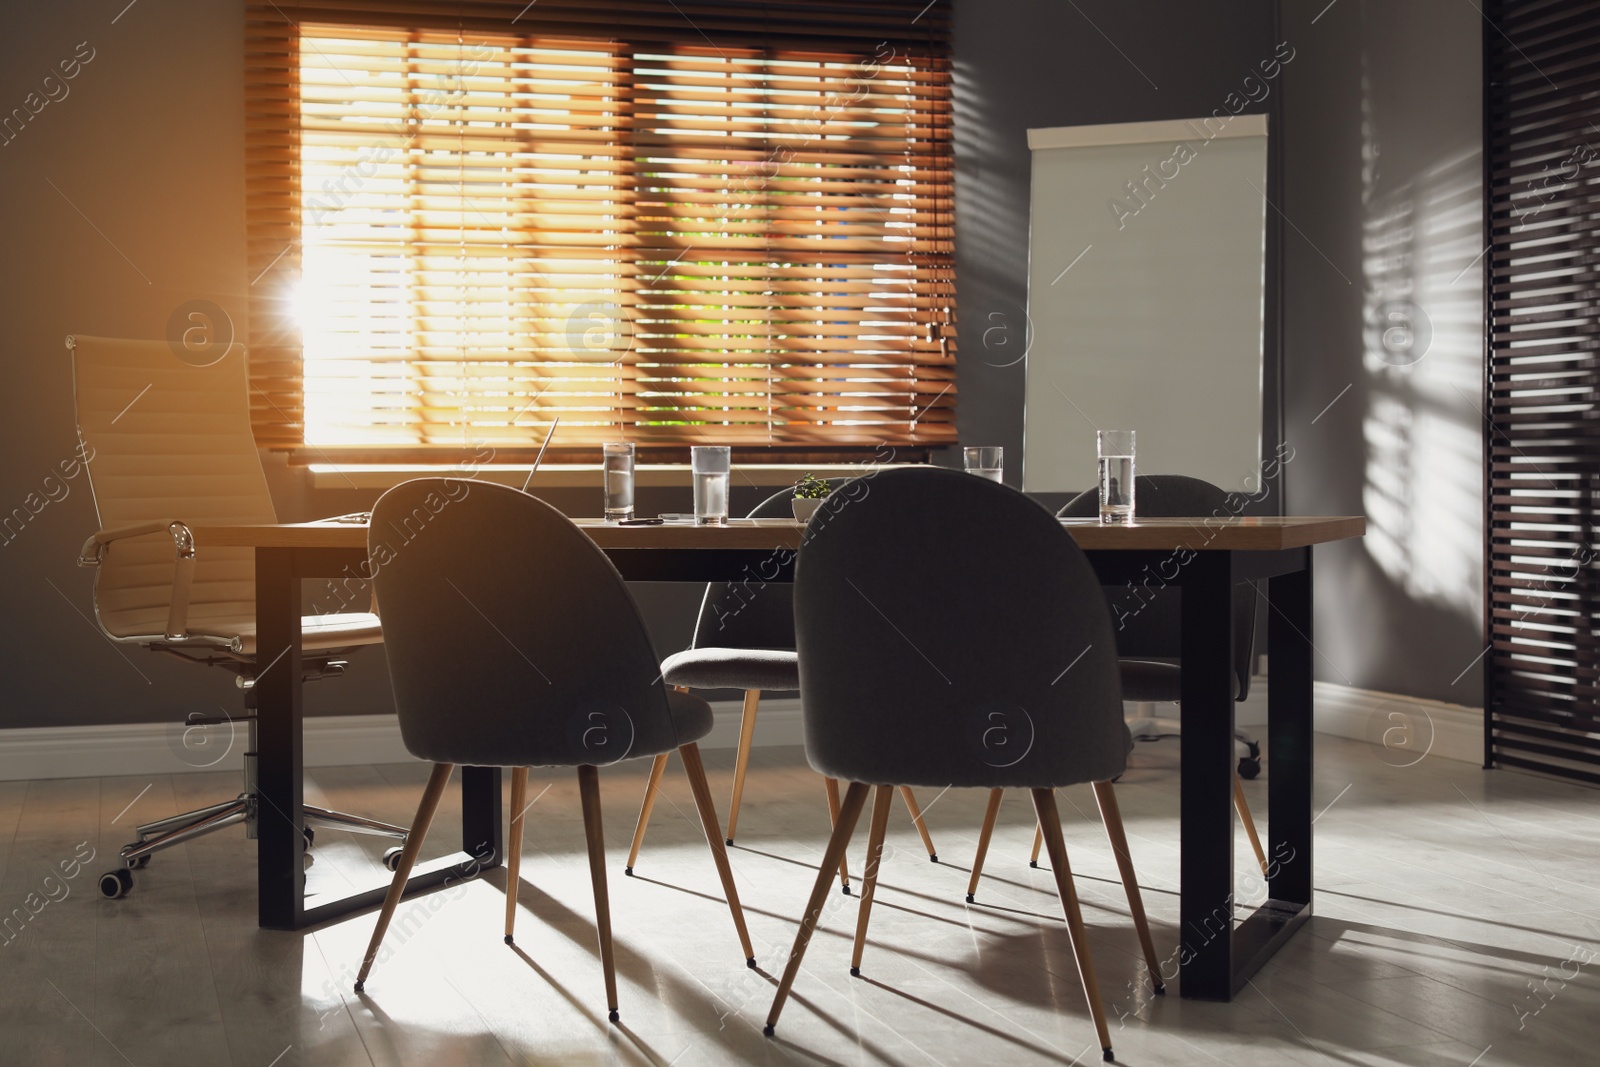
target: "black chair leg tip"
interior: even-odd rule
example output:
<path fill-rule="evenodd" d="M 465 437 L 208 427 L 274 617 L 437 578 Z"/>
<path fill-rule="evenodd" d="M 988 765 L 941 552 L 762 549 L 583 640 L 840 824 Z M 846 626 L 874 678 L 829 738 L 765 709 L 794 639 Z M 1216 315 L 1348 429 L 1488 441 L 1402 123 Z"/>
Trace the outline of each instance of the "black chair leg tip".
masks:
<path fill-rule="evenodd" d="M 725 840 L 725 845 L 730 847 L 734 845 L 734 840 L 730 837 Z"/>
<path fill-rule="evenodd" d="M 1114 1062 L 1114 1054 L 1112 1049 L 1108 1047 L 1103 1050 L 1103 1061 L 1108 1062 Z"/>
<path fill-rule="evenodd" d="M 626 866 L 625 869 L 625 875 L 631 877 L 634 875 L 634 870 L 632 866 Z"/>
<path fill-rule="evenodd" d="M 1038 865 L 1037 861 L 1030 861 L 1029 864 L 1030 868 L 1038 869 Z"/>
<path fill-rule="evenodd" d="M 851 887 L 848 885 L 843 885 L 841 888 L 841 893 L 845 895 L 851 895 Z"/>
<path fill-rule="evenodd" d="M 930 862 L 935 863 L 939 863 L 938 855 L 935 853 L 930 853 L 929 858 Z"/>
<path fill-rule="evenodd" d="M 747 967 L 754 970 L 757 966 L 756 958 L 752 957 L 748 957 L 746 963 L 747 961 Z"/>
<path fill-rule="evenodd" d="M 972 904 L 975 903 L 975 899 L 974 894 L 967 894 L 965 899 L 968 904 Z"/>
<path fill-rule="evenodd" d="M 609 1022 L 616 1023 L 620 1022 L 620 1015 L 617 1009 L 614 1008 L 609 1010 Z"/>
<path fill-rule="evenodd" d="M 354 985 L 354 991 L 359 994 L 364 992 L 364 982 L 358 980 Z"/>
<path fill-rule="evenodd" d="M 504 942 L 506 945 L 510 945 L 514 944 L 514 938 L 512 934 L 508 934 L 504 936 Z"/>
<path fill-rule="evenodd" d="M 773 1037 L 775 1032 L 775 1024 L 769 1023 L 763 1027 L 763 1035 L 769 1038 Z"/>
<path fill-rule="evenodd" d="M 850 969 L 850 973 L 852 977 L 860 977 L 860 971 L 859 967 L 853 966 Z"/>
<path fill-rule="evenodd" d="M 1163 983 L 1157 982 L 1154 987 L 1154 991 L 1156 995 L 1165 995 L 1166 991 L 1166 987 Z"/>

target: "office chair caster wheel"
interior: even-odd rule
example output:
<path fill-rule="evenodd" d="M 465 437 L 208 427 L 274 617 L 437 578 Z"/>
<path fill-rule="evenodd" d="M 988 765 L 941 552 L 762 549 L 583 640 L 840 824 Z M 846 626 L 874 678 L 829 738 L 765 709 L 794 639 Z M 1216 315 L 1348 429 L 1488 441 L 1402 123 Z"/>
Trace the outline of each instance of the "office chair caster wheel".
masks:
<path fill-rule="evenodd" d="M 99 889 L 103 896 L 109 899 L 119 899 L 125 897 L 131 890 L 133 886 L 133 879 L 131 873 L 125 868 L 120 868 L 102 875 L 99 880 Z"/>
<path fill-rule="evenodd" d="M 383 855 L 382 862 L 385 868 L 392 873 L 398 871 L 400 864 L 403 848 L 397 846 L 386 849 Z"/>

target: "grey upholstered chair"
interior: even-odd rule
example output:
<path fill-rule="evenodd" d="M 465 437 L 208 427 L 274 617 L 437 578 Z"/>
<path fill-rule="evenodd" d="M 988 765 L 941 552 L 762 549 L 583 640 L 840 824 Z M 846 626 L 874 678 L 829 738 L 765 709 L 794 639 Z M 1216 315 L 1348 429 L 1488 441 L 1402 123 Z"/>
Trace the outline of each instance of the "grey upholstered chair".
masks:
<path fill-rule="evenodd" d="M 364 984 L 454 765 L 513 767 L 505 942 L 512 943 L 529 766 L 568 766 L 577 768 L 610 1019 L 618 1019 L 597 768 L 628 758 L 653 756 L 676 748 L 682 757 L 747 964 L 754 967 L 753 953 L 696 742 L 712 728 L 712 713 L 705 700 L 663 687 L 648 633 L 622 579 L 605 555 L 570 520 L 542 501 L 510 488 L 475 482 L 423 478 L 394 488 L 380 497 L 373 510 L 368 544 L 384 619 L 390 676 L 403 740 L 410 753 L 435 764 L 360 971 L 356 990 Z"/>
<path fill-rule="evenodd" d="M 821 912 L 830 873 L 852 836 L 870 789 L 875 797 L 851 973 L 859 973 L 894 786 L 1030 788 L 1046 839 L 1089 1008 L 1107 1060 L 1110 1040 L 1057 813 L 1054 788 L 1091 782 L 1115 841 L 1121 825 L 1111 780 L 1125 769 L 1127 744 L 1111 619 L 1093 569 L 1063 527 L 1045 510 L 1015 490 L 956 471 L 900 468 L 872 476 L 864 493 L 835 494 L 812 521 L 828 523 L 800 549 L 794 592 L 807 756 L 815 770 L 850 783 L 766 1025 L 772 1034 Z M 1153 981 L 1161 982 L 1131 861 L 1122 849 L 1117 860 Z"/>
<path fill-rule="evenodd" d="M 763 691 L 788 692 L 798 691 L 800 674 L 795 644 L 792 591 L 787 583 L 770 583 L 751 588 L 749 583 L 710 583 L 706 588 L 691 647 L 669 657 L 661 664 L 664 681 L 681 689 L 740 689 L 745 694 L 725 844 L 734 844 L 758 708 Z M 669 755 L 663 752 L 652 767 L 625 871 L 632 875 Z M 750 513 L 749 518 L 784 518 L 792 515 L 792 490 L 786 489 L 765 499 Z M 901 793 L 932 861 L 937 862 L 937 852 L 912 790 L 906 788 Z M 837 780 L 829 777 L 825 781 L 831 819 L 836 822 L 840 802 Z M 850 893 L 847 860 L 841 859 L 839 869 L 843 893 Z M 836 490 L 850 479 L 829 479 L 830 486 Z"/>
<path fill-rule="evenodd" d="M 1158 702 L 1178 702 L 1181 698 L 1181 608 L 1176 589 L 1156 590 L 1138 611 L 1122 612 L 1117 644 L 1124 699 L 1145 706 Z M 1208 482 L 1183 475 L 1154 475 L 1136 477 L 1137 514 L 1146 517 L 1191 517 L 1232 516 L 1227 492 Z M 1233 607 L 1235 692 L 1237 701 L 1248 699 L 1258 594 L 1254 585 L 1245 581 L 1236 588 Z M 1249 755 L 1240 758 L 1235 784 L 1235 806 L 1264 875 L 1269 867 L 1239 776 L 1254 778 L 1260 772 L 1259 743 L 1245 730 L 1236 727 L 1235 738 L 1246 745 Z M 974 899 L 1000 802 L 998 790 L 990 799 L 970 876 L 968 902 Z M 1133 736 L 1147 741 L 1179 733 L 1179 723 L 1143 715 L 1129 724 Z M 1057 513 L 1062 517 L 1085 518 L 1098 514 L 1097 490 L 1089 490 L 1075 496 Z M 1037 829 L 1029 865 L 1037 866 L 1043 834 Z M 1105 593 L 1114 606 L 1124 590 L 1108 586 Z"/>

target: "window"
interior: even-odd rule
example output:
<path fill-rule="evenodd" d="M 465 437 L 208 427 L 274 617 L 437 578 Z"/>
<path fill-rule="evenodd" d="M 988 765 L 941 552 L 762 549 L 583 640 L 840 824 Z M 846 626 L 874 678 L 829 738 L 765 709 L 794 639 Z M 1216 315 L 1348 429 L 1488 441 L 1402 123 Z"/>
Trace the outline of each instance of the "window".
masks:
<path fill-rule="evenodd" d="M 487 442 L 503 453 L 537 446 L 558 416 L 557 445 L 578 454 L 621 436 L 660 458 L 684 458 L 688 444 L 716 443 L 824 458 L 893 444 L 902 454 L 954 441 L 953 180 L 947 59 L 891 41 L 761 43 L 730 33 L 703 39 L 681 18 L 682 39 L 548 32 L 316 22 L 274 31 L 284 47 L 280 84 L 251 89 L 265 116 L 274 91 L 289 113 L 252 141 L 280 154 L 288 181 L 252 185 L 252 254 L 290 246 L 262 280 L 260 324 L 274 344 L 252 344 L 258 438 L 268 445 L 359 457 L 419 457 Z"/>

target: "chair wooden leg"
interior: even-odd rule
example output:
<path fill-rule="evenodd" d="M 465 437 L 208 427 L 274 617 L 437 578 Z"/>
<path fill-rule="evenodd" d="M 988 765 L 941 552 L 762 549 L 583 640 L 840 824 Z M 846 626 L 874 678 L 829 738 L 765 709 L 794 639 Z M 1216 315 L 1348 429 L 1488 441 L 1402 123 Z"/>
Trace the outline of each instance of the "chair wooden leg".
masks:
<path fill-rule="evenodd" d="M 655 756 L 649 776 L 646 792 L 642 803 L 625 870 L 626 875 L 632 875 L 652 811 L 658 795 L 661 779 L 671 753 L 665 752 Z"/>
<path fill-rule="evenodd" d="M 1003 795 L 1003 790 L 998 788 L 991 791 L 973 862 L 966 899 L 968 903 L 973 903 Z"/>
<path fill-rule="evenodd" d="M 743 710 L 739 737 L 726 840 L 726 845 L 733 845 L 742 801 L 742 797 L 749 761 L 755 723 L 761 695 L 760 690 L 747 690 L 744 695 Z"/>
<path fill-rule="evenodd" d="M 1236 773 L 1234 794 L 1235 806 L 1246 831 L 1264 878 L 1270 877 L 1268 863 L 1242 785 L 1241 777 Z"/>
<path fill-rule="evenodd" d="M 900 791 L 901 795 L 926 848 L 931 862 L 938 863 L 938 855 L 930 834 L 924 821 L 920 808 L 910 787 L 901 786 Z"/>
<path fill-rule="evenodd" d="M 803 957 L 820 916 L 833 872 L 838 866 L 856 827 L 870 787 L 863 783 L 851 782 L 841 804 L 838 818 L 826 849 L 791 952 L 772 1004 L 764 1031 L 767 1036 L 772 1036 L 777 1022 L 799 970 Z"/>
<path fill-rule="evenodd" d="M 577 769 L 596 915 L 596 922 L 610 1022 L 619 1021 L 615 966 L 604 853 L 604 841 L 600 801 L 598 768 L 585 764 Z"/>
<path fill-rule="evenodd" d="M 1094 789 L 1104 825 L 1114 852 L 1130 907 L 1130 911 L 1151 976 L 1155 992 L 1160 994 L 1165 992 L 1159 960 L 1156 954 L 1133 863 L 1112 781 L 1094 782 Z"/>
<path fill-rule="evenodd" d="M 356 992 L 362 992 L 388 926 L 399 903 L 412 870 L 453 769 L 453 764 L 436 764 L 425 788 L 414 820 L 401 853 L 399 863 L 379 914 L 378 921 L 354 986 Z"/>
<path fill-rule="evenodd" d="M 868 850 L 851 965 L 851 975 L 859 976 L 871 910 L 875 894 L 888 818 L 893 799 L 893 787 L 885 785 L 876 787 L 869 834 Z"/>
<path fill-rule="evenodd" d="M 830 777 L 825 777 L 824 782 L 827 795 L 830 817 L 830 827 L 837 827 L 840 808 L 840 797 L 837 780 Z M 851 892 L 847 861 L 846 856 L 842 853 L 839 861 L 838 868 L 841 884 L 841 892 L 848 896 Z"/>
<path fill-rule="evenodd" d="M 1105 1060 L 1112 1060 L 1111 1041 L 1079 904 L 1072 880 L 1053 789 L 1032 789 L 1033 801 L 1045 839 L 1046 848 L 1060 895 L 1080 976 Z"/>
<path fill-rule="evenodd" d="M 719 823 L 697 744 L 689 743 L 679 748 L 700 817 L 725 894 L 747 965 L 753 968 L 756 963 L 740 900 L 721 835 Z"/>
<path fill-rule="evenodd" d="M 1044 836 L 1042 827 L 1036 826 L 1036 830 L 1030 858 L 1030 867 L 1037 868 L 1039 858 L 1044 841 Z"/>
<path fill-rule="evenodd" d="M 505 930 L 504 940 L 507 945 L 514 942 L 514 926 L 518 900 L 520 863 L 522 851 L 526 793 L 529 770 L 525 767 L 513 768 L 510 801 L 511 817 L 509 827 L 509 847 L 507 861 L 507 876 Z"/>

